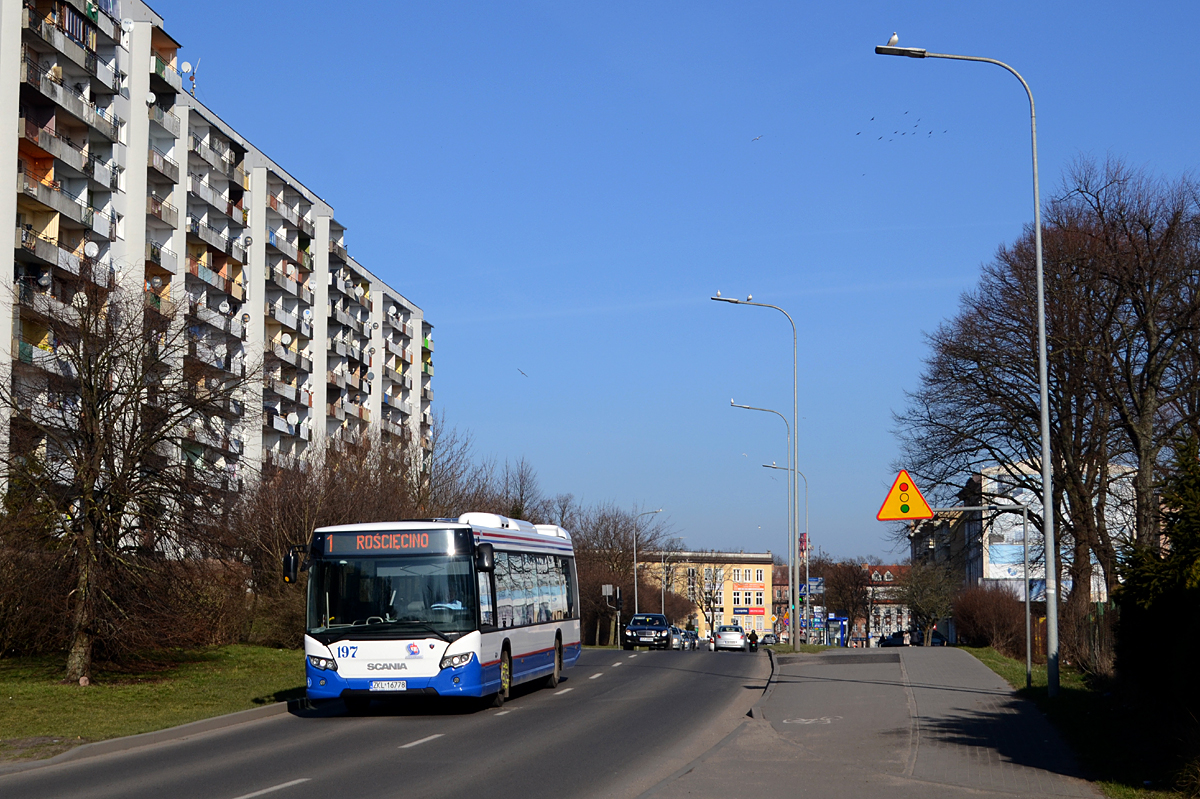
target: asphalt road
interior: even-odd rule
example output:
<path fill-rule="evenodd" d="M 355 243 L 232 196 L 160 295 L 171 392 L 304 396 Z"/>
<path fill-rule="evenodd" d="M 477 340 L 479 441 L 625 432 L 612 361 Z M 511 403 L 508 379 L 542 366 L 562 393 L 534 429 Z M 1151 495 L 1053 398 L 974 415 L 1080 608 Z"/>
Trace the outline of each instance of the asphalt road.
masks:
<path fill-rule="evenodd" d="M 556 690 L 519 686 L 502 709 L 425 702 L 374 706 L 369 716 L 353 717 L 333 712 L 340 702 L 305 716 L 282 715 L 176 741 L 0 776 L 0 796 L 10 798 L 232 799 L 334 796 L 343 799 L 410 796 L 548 797 L 637 796 L 709 749 L 740 724 L 751 705 L 760 698 L 770 672 L 767 654 L 652 651 L 586 650 Z"/>

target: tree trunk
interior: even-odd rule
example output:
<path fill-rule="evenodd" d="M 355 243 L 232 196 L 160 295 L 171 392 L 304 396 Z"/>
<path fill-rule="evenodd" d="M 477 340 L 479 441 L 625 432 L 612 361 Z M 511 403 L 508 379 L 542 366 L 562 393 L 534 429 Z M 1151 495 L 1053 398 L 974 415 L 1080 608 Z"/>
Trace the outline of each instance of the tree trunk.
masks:
<path fill-rule="evenodd" d="M 90 551 L 79 559 L 79 570 L 74 591 L 76 604 L 72 622 L 73 633 L 67 661 L 66 677 L 68 681 L 81 682 L 85 678 L 90 682 L 94 636 L 93 629 L 94 617 L 92 596 L 90 582 L 92 558 Z"/>

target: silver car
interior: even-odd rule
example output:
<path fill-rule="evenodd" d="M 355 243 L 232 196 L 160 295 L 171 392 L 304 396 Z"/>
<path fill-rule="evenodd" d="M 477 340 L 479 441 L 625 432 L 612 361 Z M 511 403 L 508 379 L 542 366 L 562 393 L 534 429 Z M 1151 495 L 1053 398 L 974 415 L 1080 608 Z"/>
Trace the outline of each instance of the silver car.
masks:
<path fill-rule="evenodd" d="M 681 629 L 675 626 L 670 626 L 670 648 L 674 650 L 682 650 L 686 646 L 684 633 Z"/>
<path fill-rule="evenodd" d="M 717 629 L 714 641 L 714 648 L 717 652 L 723 649 L 731 650 L 747 651 L 748 647 L 747 640 L 744 632 L 740 627 L 732 625 L 721 625 Z"/>

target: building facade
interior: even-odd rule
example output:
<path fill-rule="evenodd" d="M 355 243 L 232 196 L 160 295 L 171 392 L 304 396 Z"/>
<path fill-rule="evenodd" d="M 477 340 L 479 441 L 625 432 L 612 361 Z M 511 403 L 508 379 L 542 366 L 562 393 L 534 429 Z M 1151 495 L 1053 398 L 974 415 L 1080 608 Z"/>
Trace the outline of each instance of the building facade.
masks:
<path fill-rule="evenodd" d="M 37 323 L 36 302 L 68 301 L 63 286 L 85 275 L 144 295 L 149 308 L 167 302 L 184 310 L 189 340 L 187 359 L 236 378 L 261 365 L 261 380 L 253 380 L 220 429 L 184 443 L 184 458 L 226 471 L 235 481 L 267 464 L 294 466 L 316 442 L 377 433 L 385 443 L 428 442 L 431 418 L 433 359 L 432 327 L 420 308 L 348 254 L 346 226 L 336 219 L 333 208 L 188 92 L 190 66 L 179 57 L 180 44 L 165 30 L 163 19 L 141 0 L 6 0 L 0 6 L 0 119 L 0 162 L 16 168 L 16 191 L 0 192 L 0 216 L 15 226 L 14 250 L 0 264 L 20 290 L 13 302 L 0 302 L 0 321 L 13 331 L 8 359 L 34 363 L 54 346 Z M 7 446 L 7 424 L 0 424 L 0 445 Z"/>
<path fill-rule="evenodd" d="M 688 620 L 672 619 L 676 623 L 684 622 L 705 636 L 722 624 L 736 625 L 747 631 L 754 630 L 760 635 L 771 631 L 773 570 L 773 557 L 770 552 L 758 553 L 706 551 L 680 551 L 646 556 L 639 567 L 645 579 L 656 582 L 677 595 L 686 597 L 693 605 Z"/>

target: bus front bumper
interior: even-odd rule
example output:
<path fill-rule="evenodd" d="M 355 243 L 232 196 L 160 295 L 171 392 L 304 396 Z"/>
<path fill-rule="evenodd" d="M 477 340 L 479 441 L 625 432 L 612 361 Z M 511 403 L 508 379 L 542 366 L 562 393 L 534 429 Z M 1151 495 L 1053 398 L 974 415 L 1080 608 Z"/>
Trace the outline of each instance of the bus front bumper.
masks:
<path fill-rule="evenodd" d="M 344 678 L 337 671 L 316 669 L 306 658 L 306 677 L 307 695 L 309 699 L 328 699 L 357 695 L 362 696 L 389 697 L 429 695 L 471 697 L 480 697 L 492 694 L 499 690 L 499 663 L 486 668 L 482 667 L 475 657 L 466 665 L 455 668 L 445 668 L 432 677 L 407 677 L 402 674 L 365 678 Z M 371 690 L 375 683 L 404 681 L 405 690 Z"/>

